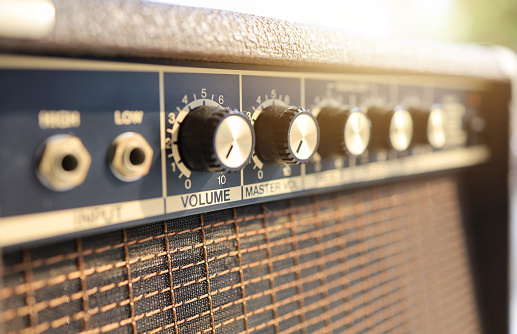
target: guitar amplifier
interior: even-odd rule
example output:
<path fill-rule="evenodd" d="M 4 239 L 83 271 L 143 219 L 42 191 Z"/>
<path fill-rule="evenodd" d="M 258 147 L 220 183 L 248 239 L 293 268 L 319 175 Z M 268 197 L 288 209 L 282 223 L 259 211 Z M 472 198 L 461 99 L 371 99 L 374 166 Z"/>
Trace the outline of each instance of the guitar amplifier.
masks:
<path fill-rule="evenodd" d="M 497 48 L 361 36 L 244 14 L 139 1 L 35 0 L 0 4 L 0 152 L 0 333 L 501 333 L 509 331 L 508 234 L 509 108 L 512 88 L 506 53 Z"/>

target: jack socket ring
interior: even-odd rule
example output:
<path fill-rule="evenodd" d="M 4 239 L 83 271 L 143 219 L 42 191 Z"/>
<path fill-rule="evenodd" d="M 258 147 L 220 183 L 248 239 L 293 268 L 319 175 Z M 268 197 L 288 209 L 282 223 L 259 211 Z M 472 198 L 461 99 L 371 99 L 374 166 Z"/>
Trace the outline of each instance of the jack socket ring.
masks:
<path fill-rule="evenodd" d="M 108 160 L 110 171 L 120 180 L 126 182 L 132 182 L 138 180 L 149 173 L 153 156 L 153 150 L 143 136 L 137 133 L 131 132 L 125 132 L 116 137 L 111 144 Z"/>
<path fill-rule="evenodd" d="M 84 182 L 89 170 L 91 163 L 91 157 L 79 138 L 66 134 L 60 134 L 49 137 L 38 150 L 41 154 L 36 168 L 37 176 L 43 185 L 52 190 L 60 192 L 70 190 L 80 185 Z"/>

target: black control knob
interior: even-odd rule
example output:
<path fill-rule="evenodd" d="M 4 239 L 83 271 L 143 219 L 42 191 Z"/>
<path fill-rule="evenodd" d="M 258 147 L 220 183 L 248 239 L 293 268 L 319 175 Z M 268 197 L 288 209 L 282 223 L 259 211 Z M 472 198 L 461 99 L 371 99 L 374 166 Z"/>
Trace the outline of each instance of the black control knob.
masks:
<path fill-rule="evenodd" d="M 255 135 L 250 120 L 241 111 L 215 106 L 201 106 L 190 111 L 180 126 L 178 139 L 179 153 L 185 164 L 189 169 L 204 172 L 231 172 L 238 171 L 245 167 L 250 160 L 255 144 Z"/>
<path fill-rule="evenodd" d="M 368 111 L 368 116 L 370 117 L 372 124 L 372 129 L 371 148 L 375 150 L 389 149 L 393 149 L 400 152 L 405 151 L 411 144 L 413 133 L 413 121 L 410 113 L 403 106 L 398 106 L 392 109 L 377 107 L 371 107 Z"/>
<path fill-rule="evenodd" d="M 277 163 L 298 164 L 307 162 L 317 150 L 320 136 L 318 122 L 312 113 L 308 110 L 303 108 L 272 106 L 261 111 L 254 125 L 257 138 L 256 153 L 260 160 L 270 163 Z"/>
<path fill-rule="evenodd" d="M 445 123 L 446 116 L 444 111 L 439 105 L 435 105 L 429 109 L 421 108 L 410 108 L 409 110 L 413 119 L 414 125 L 414 129 L 413 142 L 416 144 L 428 144 L 436 149 L 440 149 L 444 147 L 446 142 L 446 136 Z"/>
<path fill-rule="evenodd" d="M 371 123 L 367 115 L 360 108 L 346 108 L 326 107 L 321 110 L 317 118 L 321 131 L 321 139 L 318 151 L 323 157 L 340 157 L 348 155 L 353 156 L 360 156 L 365 152 L 369 145 L 371 133 Z"/>

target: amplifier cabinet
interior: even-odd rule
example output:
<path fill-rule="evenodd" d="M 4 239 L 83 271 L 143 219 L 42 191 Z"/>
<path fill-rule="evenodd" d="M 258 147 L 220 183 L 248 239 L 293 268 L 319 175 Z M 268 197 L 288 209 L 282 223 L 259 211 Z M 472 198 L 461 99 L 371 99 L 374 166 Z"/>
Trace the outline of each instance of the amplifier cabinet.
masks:
<path fill-rule="evenodd" d="M 499 50 L 490 48 L 362 37 L 248 15 L 143 2 L 39 1 L 47 10 L 47 30 L 35 23 L 3 33 L 0 49 L 0 330 L 9 333 L 184 333 L 386 333 L 493 333 L 508 331 L 508 213 L 508 110 L 512 86 Z"/>

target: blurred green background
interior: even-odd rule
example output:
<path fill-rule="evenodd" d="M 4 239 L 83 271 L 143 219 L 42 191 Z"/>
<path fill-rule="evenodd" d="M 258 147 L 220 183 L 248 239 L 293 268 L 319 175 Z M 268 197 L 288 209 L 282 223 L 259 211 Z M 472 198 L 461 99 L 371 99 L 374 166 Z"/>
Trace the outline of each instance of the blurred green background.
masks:
<path fill-rule="evenodd" d="M 457 4 L 454 12 L 452 18 L 457 18 L 465 24 L 465 27 L 459 30 L 455 39 L 459 41 L 465 41 L 486 42 L 508 46 L 517 51 L 517 0 L 493 0 L 489 1 L 483 0 L 457 0 Z"/>

